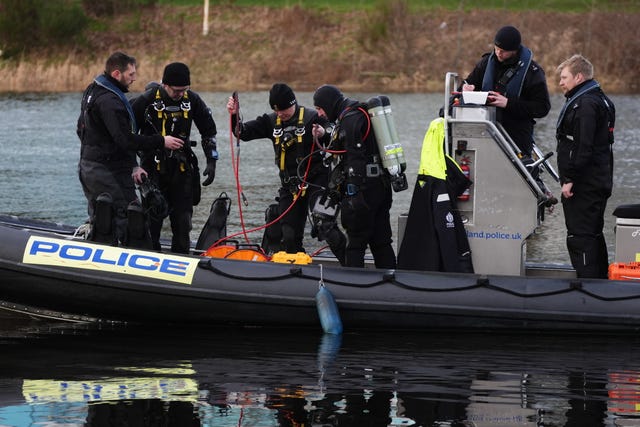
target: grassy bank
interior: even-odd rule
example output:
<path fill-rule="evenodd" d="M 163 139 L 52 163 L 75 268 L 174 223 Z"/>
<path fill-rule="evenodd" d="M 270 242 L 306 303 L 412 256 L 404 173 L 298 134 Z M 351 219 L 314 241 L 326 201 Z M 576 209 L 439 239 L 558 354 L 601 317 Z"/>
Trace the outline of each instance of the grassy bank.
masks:
<path fill-rule="evenodd" d="M 437 9 L 460 10 L 466 11 L 477 10 L 543 11 L 550 12 L 563 12 L 582 13 L 594 11 L 612 12 L 617 11 L 623 11 L 628 13 L 640 11 L 640 4 L 633 0 L 461 0 L 457 1 L 443 0 L 404 0 L 411 12 L 427 11 Z M 264 6 L 276 8 L 299 7 L 310 9 L 330 9 L 343 12 L 357 9 L 363 11 L 375 9 L 386 0 L 357 0 L 347 2 L 343 0 L 247 0 L 219 1 L 210 0 L 210 5 L 231 4 L 238 6 Z M 176 6 L 203 6 L 203 0 L 158 0 L 158 4 Z"/>
<path fill-rule="evenodd" d="M 158 4 L 93 24 L 83 40 L 71 48 L 46 48 L 1 62 L 0 92 L 33 92 L 81 91 L 92 77 L 102 71 L 105 59 L 113 50 L 123 50 L 137 57 L 140 63 L 139 80 L 133 90 L 141 90 L 147 81 L 159 79 L 165 63 L 182 60 L 191 66 L 193 87 L 199 90 L 263 90 L 276 81 L 286 81 L 299 90 L 311 90 L 325 82 L 335 83 L 347 91 L 424 92 L 442 91 L 444 73 L 452 70 L 466 75 L 483 53 L 490 50 L 493 36 L 500 25 L 516 25 L 523 33 L 523 43 L 534 51 L 534 59 L 545 68 L 551 91 L 557 90 L 556 65 L 571 55 L 579 52 L 590 58 L 596 67 L 596 77 L 610 93 L 639 93 L 640 89 L 636 76 L 640 63 L 640 39 L 629 31 L 640 27 L 639 3 L 625 0 L 613 2 L 576 0 L 542 1 L 524 0 L 517 2 L 503 0 L 475 1 L 494 9 L 474 9 L 473 2 L 393 1 L 355 1 L 351 2 L 272 0 L 264 7 L 248 0 L 210 2 L 209 33 L 203 36 L 202 0 L 173 1 L 161 0 Z"/>

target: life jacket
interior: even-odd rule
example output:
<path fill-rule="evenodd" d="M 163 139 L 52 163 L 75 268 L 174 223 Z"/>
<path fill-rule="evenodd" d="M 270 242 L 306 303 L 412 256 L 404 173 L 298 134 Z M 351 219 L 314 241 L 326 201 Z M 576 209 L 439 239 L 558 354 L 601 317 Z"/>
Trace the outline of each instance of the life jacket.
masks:
<path fill-rule="evenodd" d="M 533 55 L 530 49 L 523 46 L 521 49 L 519 60 L 511 67 L 507 69 L 499 79 L 495 82 L 495 72 L 497 64 L 495 53 L 491 53 L 489 57 L 483 78 L 482 87 L 482 91 L 496 91 L 503 94 L 508 97 L 519 97 L 523 87 L 526 74 L 531 64 Z"/>
<path fill-rule="evenodd" d="M 81 104 L 81 110 L 77 125 L 77 134 L 81 141 L 81 157 L 88 160 L 97 161 L 111 161 L 128 157 L 130 156 L 125 150 L 121 149 L 116 145 L 110 142 L 110 134 L 102 119 L 93 116 L 93 108 L 98 99 L 107 94 L 112 92 L 116 96 L 126 109 L 130 119 L 131 132 L 136 133 L 137 129 L 135 117 L 131 106 L 122 89 L 112 82 L 105 74 L 96 77 L 83 93 Z"/>
<path fill-rule="evenodd" d="M 567 136 L 560 131 L 562 122 L 568 107 L 581 96 L 592 91 L 596 91 L 607 111 L 607 123 L 609 143 L 613 144 L 615 140 L 614 136 L 615 120 L 615 106 L 611 100 L 605 95 L 597 81 L 592 80 L 587 83 L 569 99 L 565 103 L 562 108 L 558 117 L 556 127 L 557 129 L 556 134 L 557 140 Z"/>
<path fill-rule="evenodd" d="M 90 115 L 94 104 L 97 98 L 95 89 L 97 85 L 94 81 L 85 89 L 81 102 L 81 111 L 79 119 L 78 118 L 77 134 L 83 144 L 85 140 L 86 130 L 89 125 Z M 102 92 L 99 94 L 104 94 L 107 92 Z"/>

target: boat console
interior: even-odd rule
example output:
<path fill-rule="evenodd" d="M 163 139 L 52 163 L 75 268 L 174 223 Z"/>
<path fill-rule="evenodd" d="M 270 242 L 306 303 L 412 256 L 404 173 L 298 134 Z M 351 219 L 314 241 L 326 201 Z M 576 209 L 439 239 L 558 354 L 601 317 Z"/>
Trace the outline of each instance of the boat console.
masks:
<path fill-rule="evenodd" d="M 546 188 L 539 178 L 541 171 L 546 171 L 551 178 L 559 182 L 559 176 L 547 161 L 551 154 L 545 155 L 534 145 L 533 159 L 525 159 L 515 143 L 496 119 L 495 107 L 484 105 L 484 100 L 480 100 L 477 104 L 465 103 L 464 96 L 459 96 L 460 100 L 452 103 L 452 96 L 461 85 L 457 73 L 447 73 L 445 84 L 445 104 L 451 107 L 444 110 L 445 126 L 445 149 L 464 169 L 473 183 L 468 192 L 457 201 L 472 251 L 472 260 L 476 274 L 530 275 L 531 271 L 525 268 L 527 240 L 544 218 L 544 209 L 548 199 Z M 612 213 L 616 218 L 614 267 L 624 268 L 627 275 L 632 275 L 636 281 L 640 274 L 640 204 L 620 205 Z"/>
<path fill-rule="evenodd" d="M 473 183 L 468 193 L 460 197 L 457 202 L 469 240 L 475 272 L 481 274 L 525 275 L 526 243 L 541 221 L 547 196 L 540 181 L 533 176 L 534 171 L 547 161 L 544 157 L 532 160 L 532 164 L 526 165 L 517 146 L 497 121 L 495 107 L 475 104 L 466 104 L 461 99 L 444 112 L 445 126 L 445 149 L 464 169 Z M 448 72 L 446 79 L 446 105 L 450 105 L 450 97 L 459 85 L 457 74 Z"/>

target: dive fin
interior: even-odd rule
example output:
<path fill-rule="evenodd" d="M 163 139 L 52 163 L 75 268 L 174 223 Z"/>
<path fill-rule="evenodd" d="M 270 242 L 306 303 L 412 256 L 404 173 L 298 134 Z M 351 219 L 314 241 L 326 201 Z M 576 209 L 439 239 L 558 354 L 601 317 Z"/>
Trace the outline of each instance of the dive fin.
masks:
<path fill-rule="evenodd" d="M 267 255 L 271 255 L 284 249 L 282 243 L 282 227 L 279 221 L 265 228 L 262 243 L 262 248 Z M 276 220 L 280 215 L 279 205 L 277 202 L 269 205 L 269 206 L 265 211 L 265 223 L 269 224 Z"/>
<path fill-rule="evenodd" d="M 231 199 L 227 196 L 226 192 L 222 192 L 212 203 L 209 216 L 203 228 L 197 241 L 195 249 L 200 250 L 205 250 L 222 238 L 226 236 L 226 225 L 231 206 Z"/>

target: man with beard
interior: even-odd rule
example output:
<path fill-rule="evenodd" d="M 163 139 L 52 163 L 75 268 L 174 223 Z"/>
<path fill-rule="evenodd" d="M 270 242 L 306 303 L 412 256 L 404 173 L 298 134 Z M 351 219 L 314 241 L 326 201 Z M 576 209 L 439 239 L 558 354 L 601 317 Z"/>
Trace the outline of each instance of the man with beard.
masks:
<path fill-rule="evenodd" d="M 84 92 L 81 104 L 81 111 L 77 124 L 77 133 L 81 141 L 81 152 L 78 170 L 81 184 L 87 201 L 91 227 L 89 238 L 102 243 L 150 248 L 149 233 L 135 189 L 134 183 L 141 183 L 144 172 L 138 165 L 136 155 L 137 151 L 155 149 L 164 147 L 169 150 L 179 149 L 184 144 L 181 140 L 172 136 L 155 135 L 151 136 L 138 135 L 136 121 L 130 104 L 125 95 L 129 87 L 136 79 L 136 59 L 122 52 L 115 52 L 107 59 L 104 73 L 96 77 Z"/>

